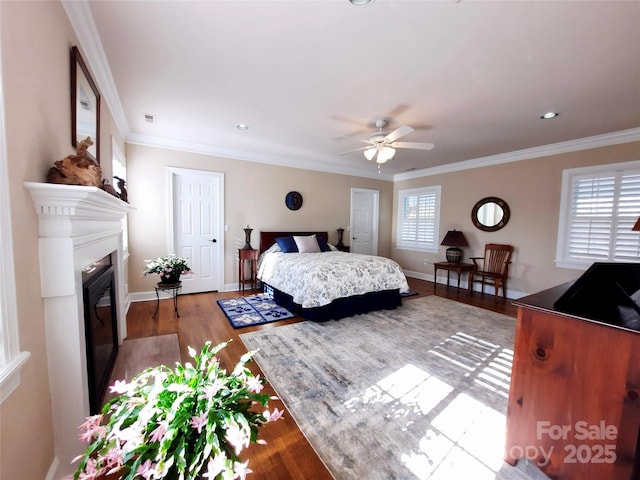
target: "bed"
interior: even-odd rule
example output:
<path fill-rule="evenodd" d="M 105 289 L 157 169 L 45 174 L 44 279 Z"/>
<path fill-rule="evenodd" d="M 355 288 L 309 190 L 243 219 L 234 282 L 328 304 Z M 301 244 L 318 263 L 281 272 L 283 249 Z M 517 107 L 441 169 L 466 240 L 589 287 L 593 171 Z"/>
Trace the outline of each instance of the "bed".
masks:
<path fill-rule="evenodd" d="M 338 319 L 372 311 L 395 308 L 402 305 L 402 294 L 409 291 L 407 280 L 399 265 L 388 258 L 342 252 L 327 244 L 328 232 L 288 232 L 262 231 L 260 235 L 260 245 L 258 267 L 258 278 L 277 303 L 307 320 L 320 321 Z M 305 244 L 316 242 L 325 251 L 315 252 L 297 251 L 292 237 L 302 237 Z M 288 250 L 293 245 L 293 251 Z"/>

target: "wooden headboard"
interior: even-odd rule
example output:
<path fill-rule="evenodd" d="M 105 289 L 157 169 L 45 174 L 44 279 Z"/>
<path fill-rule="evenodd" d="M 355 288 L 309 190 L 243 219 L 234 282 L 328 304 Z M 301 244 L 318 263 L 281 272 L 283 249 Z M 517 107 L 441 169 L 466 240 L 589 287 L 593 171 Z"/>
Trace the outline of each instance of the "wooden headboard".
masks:
<path fill-rule="evenodd" d="M 328 241 L 328 231 L 296 232 L 268 231 L 260 231 L 260 240 L 259 253 L 261 254 L 275 243 L 275 239 L 279 237 L 294 236 L 309 236 L 314 234 L 319 237 L 321 237 Z"/>

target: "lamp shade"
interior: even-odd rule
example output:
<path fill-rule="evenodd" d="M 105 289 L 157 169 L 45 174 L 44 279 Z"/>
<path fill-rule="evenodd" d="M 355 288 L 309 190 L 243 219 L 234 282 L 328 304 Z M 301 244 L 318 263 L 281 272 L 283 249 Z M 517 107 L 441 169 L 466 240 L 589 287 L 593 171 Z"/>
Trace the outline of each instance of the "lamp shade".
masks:
<path fill-rule="evenodd" d="M 469 245 L 466 239 L 461 231 L 453 230 L 447 232 L 440 245 L 446 246 L 461 247 L 465 247 Z"/>
<path fill-rule="evenodd" d="M 640 216 L 634 225 L 632 229 L 632 231 L 640 231 Z"/>

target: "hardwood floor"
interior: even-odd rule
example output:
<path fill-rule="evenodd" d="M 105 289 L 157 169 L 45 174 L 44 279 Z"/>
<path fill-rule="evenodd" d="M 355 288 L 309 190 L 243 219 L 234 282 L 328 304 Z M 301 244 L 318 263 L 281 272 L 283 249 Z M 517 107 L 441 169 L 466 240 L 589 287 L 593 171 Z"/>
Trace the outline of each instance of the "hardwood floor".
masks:
<path fill-rule="evenodd" d="M 231 344 L 218 355 L 226 369 L 232 369 L 235 363 L 246 350 L 238 335 L 255 330 L 275 328 L 284 324 L 299 322 L 299 318 L 253 327 L 248 327 L 237 330 L 233 329 L 217 304 L 216 299 L 238 297 L 238 292 L 183 295 L 179 297 L 179 310 L 181 317 L 177 318 L 173 310 L 172 299 L 161 300 L 159 313 L 156 319 L 152 318 L 155 308 L 155 301 L 132 303 L 127 316 L 128 339 L 173 333 L 178 333 L 182 362 L 190 361 L 187 347 L 191 346 L 198 350 L 208 340 L 215 344 L 231 339 Z M 332 478 L 327 470 L 290 415 L 285 411 L 284 419 L 266 425 L 261 431 L 260 437 L 267 441 L 267 445 L 253 445 L 243 453 L 242 458 L 250 460 L 249 467 L 255 472 L 248 477 L 254 480 L 323 480 Z M 509 300 L 495 302 L 492 294 L 481 295 L 477 292 L 469 297 L 464 290 L 437 284 L 435 295 L 485 308 L 515 317 L 516 309 Z M 407 297 L 404 301 L 408 302 L 418 298 L 434 294 L 433 282 L 408 278 L 411 290 L 417 292 L 417 296 Z M 270 402 L 270 407 L 283 408 L 279 401 Z M 253 372 L 262 374 L 256 364 L 252 364 Z M 268 392 L 275 394 L 269 385 Z"/>

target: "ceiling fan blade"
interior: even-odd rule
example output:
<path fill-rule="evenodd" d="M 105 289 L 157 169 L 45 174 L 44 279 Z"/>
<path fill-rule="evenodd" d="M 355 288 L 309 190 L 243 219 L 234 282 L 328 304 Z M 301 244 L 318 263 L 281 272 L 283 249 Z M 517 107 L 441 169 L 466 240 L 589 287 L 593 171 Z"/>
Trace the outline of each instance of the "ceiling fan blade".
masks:
<path fill-rule="evenodd" d="M 405 104 L 399 104 L 387 114 L 387 117 L 389 117 L 393 118 L 398 116 L 402 114 L 412 106 Z"/>
<path fill-rule="evenodd" d="M 347 123 L 348 123 L 359 126 L 359 127 L 364 128 L 367 126 L 366 122 L 360 121 L 360 120 L 347 117 L 340 115 L 331 115 L 332 119 Z"/>
<path fill-rule="evenodd" d="M 433 149 L 435 145 L 431 143 L 408 142 L 394 142 L 391 146 L 395 148 L 408 148 L 412 149 L 431 150 Z"/>
<path fill-rule="evenodd" d="M 414 129 L 408 126 L 404 125 L 403 125 L 384 137 L 384 141 L 387 142 L 393 142 L 399 138 L 408 134 L 414 131 Z"/>
<path fill-rule="evenodd" d="M 345 134 L 338 135 L 334 137 L 334 140 L 342 140 L 351 138 L 368 133 L 368 130 L 357 130 L 359 131 L 355 131 Z"/>
<path fill-rule="evenodd" d="M 354 149 L 353 149 L 339 153 L 338 155 L 344 155 L 353 152 L 367 150 L 365 149 L 371 148 L 371 145 L 369 145 L 362 147 Z"/>

